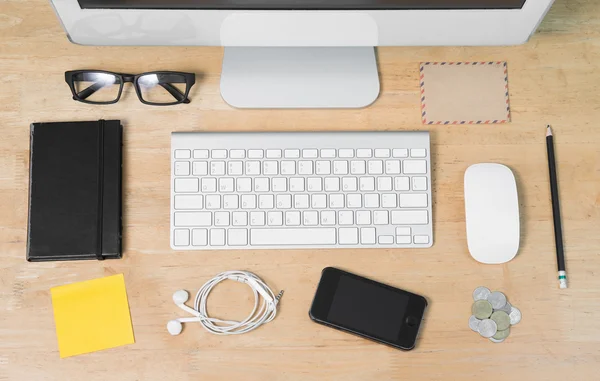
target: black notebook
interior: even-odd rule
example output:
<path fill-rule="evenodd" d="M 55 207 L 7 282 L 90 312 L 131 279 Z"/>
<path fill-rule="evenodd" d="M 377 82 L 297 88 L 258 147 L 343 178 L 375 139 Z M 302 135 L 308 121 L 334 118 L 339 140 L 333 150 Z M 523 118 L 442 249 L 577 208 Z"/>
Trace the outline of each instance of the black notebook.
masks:
<path fill-rule="evenodd" d="M 122 128 L 118 120 L 102 120 L 91 122 L 37 123 L 31 124 L 29 210 L 27 256 L 27 261 L 44 261 L 121 258 L 121 207 L 122 193 L 121 189 L 122 167 Z"/>

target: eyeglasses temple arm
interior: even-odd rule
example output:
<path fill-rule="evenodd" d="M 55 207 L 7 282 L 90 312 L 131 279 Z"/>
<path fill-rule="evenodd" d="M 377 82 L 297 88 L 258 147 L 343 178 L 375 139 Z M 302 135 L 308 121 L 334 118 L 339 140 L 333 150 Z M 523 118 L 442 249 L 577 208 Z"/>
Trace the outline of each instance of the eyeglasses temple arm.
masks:
<path fill-rule="evenodd" d="M 158 83 L 166 90 L 179 101 L 185 103 L 190 103 L 190 100 L 186 98 L 184 94 L 178 89 L 172 85 L 168 83 Z"/>
<path fill-rule="evenodd" d="M 105 83 L 101 82 L 96 82 L 87 88 L 78 93 L 77 94 L 78 98 L 84 100 L 86 99 L 100 89 L 105 86 Z"/>

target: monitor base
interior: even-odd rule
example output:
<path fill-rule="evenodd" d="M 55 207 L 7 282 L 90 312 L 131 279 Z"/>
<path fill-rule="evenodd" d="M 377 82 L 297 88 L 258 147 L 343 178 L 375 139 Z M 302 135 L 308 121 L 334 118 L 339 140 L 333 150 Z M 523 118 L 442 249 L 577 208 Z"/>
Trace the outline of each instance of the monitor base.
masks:
<path fill-rule="evenodd" d="M 298 47 L 294 48 L 282 47 L 225 47 L 221 79 L 221 95 L 226 102 L 235 108 L 359 108 L 368 106 L 378 98 L 380 88 L 374 47 L 314 47 L 308 48 Z"/>

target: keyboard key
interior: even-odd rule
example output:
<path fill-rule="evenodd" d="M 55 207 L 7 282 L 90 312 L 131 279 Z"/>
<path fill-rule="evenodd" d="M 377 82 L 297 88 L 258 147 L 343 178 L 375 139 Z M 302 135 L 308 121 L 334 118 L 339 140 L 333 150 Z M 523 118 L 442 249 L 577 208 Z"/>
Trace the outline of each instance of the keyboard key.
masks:
<path fill-rule="evenodd" d="M 380 195 L 371 193 L 369 194 L 365 194 L 364 197 L 364 202 L 365 208 L 379 208 L 379 196 Z"/>
<path fill-rule="evenodd" d="M 198 162 L 193 162 L 192 167 L 192 171 L 193 175 L 198 176 L 204 176 L 208 174 L 208 162 L 202 161 Z"/>
<path fill-rule="evenodd" d="M 378 158 L 389 158 L 390 156 L 390 150 L 388 149 L 375 149 L 375 157 Z"/>
<path fill-rule="evenodd" d="M 241 159 L 245 158 L 245 150 L 240 149 L 236 149 L 234 150 L 230 150 L 229 155 L 230 158 L 233 159 Z"/>
<path fill-rule="evenodd" d="M 336 241 L 336 228 L 271 228 L 269 229 L 250 229 L 250 241 L 251 245 L 262 246 L 301 245 L 307 246 L 328 245 L 335 245 Z"/>
<path fill-rule="evenodd" d="M 268 149 L 266 152 L 266 157 L 270 159 L 280 159 L 282 156 L 282 151 L 279 149 Z"/>
<path fill-rule="evenodd" d="M 290 211 L 286 212 L 286 225 L 289 226 L 299 226 L 300 224 L 300 212 L 298 211 Z"/>
<path fill-rule="evenodd" d="M 198 178 L 176 178 L 174 182 L 174 191 L 177 193 L 197 193 L 199 190 Z"/>
<path fill-rule="evenodd" d="M 316 164 L 316 174 L 321 175 L 327 175 L 331 174 L 331 162 L 329 161 L 317 161 Z"/>
<path fill-rule="evenodd" d="M 263 157 L 263 150 L 251 149 L 252 150 L 248 150 L 248 158 L 253 159 L 262 159 Z"/>
<path fill-rule="evenodd" d="M 416 176 L 412 178 L 413 186 L 413 190 L 418 191 L 426 191 L 427 189 L 427 177 L 418 177 Z"/>
<path fill-rule="evenodd" d="M 228 175 L 235 176 L 242 175 L 243 173 L 243 162 L 241 161 L 232 161 L 228 163 Z"/>
<path fill-rule="evenodd" d="M 411 244 L 412 242 L 410 234 L 409 236 L 396 236 L 396 243 L 399 244 Z"/>
<path fill-rule="evenodd" d="M 259 178 L 255 178 L 254 181 L 254 191 L 257 192 L 268 192 L 269 190 L 269 178 L 263 177 Z"/>
<path fill-rule="evenodd" d="M 205 205 L 206 209 L 210 209 L 212 210 L 221 208 L 221 196 L 219 195 L 206 195 L 205 200 Z"/>
<path fill-rule="evenodd" d="M 256 207 L 256 196 L 254 195 L 242 195 L 241 197 L 242 209 L 255 209 Z"/>
<path fill-rule="evenodd" d="M 270 226 L 282 226 L 283 224 L 283 212 L 275 211 L 271 211 L 267 213 L 267 224 Z"/>
<path fill-rule="evenodd" d="M 190 239 L 189 236 L 189 230 L 187 229 L 174 229 L 173 233 L 174 241 L 174 246 L 189 246 Z"/>
<path fill-rule="evenodd" d="M 423 208 L 427 207 L 428 202 L 427 198 L 427 194 L 419 194 L 414 193 L 410 194 L 399 194 L 399 204 L 401 208 Z"/>
<path fill-rule="evenodd" d="M 313 173 L 313 162 L 311 161 L 302 160 L 298 162 L 298 174 L 301 175 L 312 175 Z"/>
<path fill-rule="evenodd" d="M 214 159 L 226 159 L 227 157 L 227 150 L 222 149 L 218 149 L 216 150 L 212 150 L 211 153 L 211 157 Z"/>
<path fill-rule="evenodd" d="M 366 173 L 366 165 L 365 161 L 360 160 L 362 161 L 351 161 L 350 168 L 350 173 L 353 174 L 357 175 L 361 175 Z"/>
<path fill-rule="evenodd" d="M 192 227 L 197 226 L 197 227 L 210 226 L 212 225 L 212 212 L 174 212 L 174 225 L 177 227 L 183 227 L 188 226 Z"/>
<path fill-rule="evenodd" d="M 326 177 L 324 181 L 324 185 L 325 191 L 330 192 L 336 192 L 340 190 L 340 179 L 336 177 Z"/>
<path fill-rule="evenodd" d="M 394 180 L 394 189 L 397 191 L 408 191 L 409 189 L 410 180 L 409 177 L 405 177 L 404 176 L 400 177 L 395 177 Z"/>
<path fill-rule="evenodd" d="M 237 192 L 250 192 L 252 189 L 252 183 L 250 178 L 238 178 L 236 182 L 236 188 Z"/>
<path fill-rule="evenodd" d="M 214 225 L 217 226 L 229 226 L 230 222 L 230 216 L 229 212 L 215 212 L 214 215 Z"/>
<path fill-rule="evenodd" d="M 303 224 L 306 226 L 314 226 L 318 225 L 319 220 L 317 211 L 304 211 L 303 214 Z"/>
<path fill-rule="evenodd" d="M 428 224 L 428 214 L 427 210 L 404 210 L 400 211 L 392 211 L 392 225 L 401 225 L 424 224 Z"/>
<path fill-rule="evenodd" d="M 302 149 L 302 154 L 303 158 L 317 158 L 318 156 L 318 150 L 316 149 L 304 149 L 303 151 Z"/>
<path fill-rule="evenodd" d="M 348 162 L 346 161 L 334 161 L 333 166 L 333 173 L 337 175 L 344 175 L 348 174 Z"/>
<path fill-rule="evenodd" d="M 361 243 L 364 244 L 375 244 L 376 242 L 376 232 L 375 228 L 361 228 Z"/>
<path fill-rule="evenodd" d="M 321 149 L 321 158 L 335 158 L 336 156 L 336 150 L 334 149 Z"/>
<path fill-rule="evenodd" d="M 341 225 L 353 225 L 354 223 L 354 215 L 352 211 L 339 211 L 338 214 L 338 224 Z"/>
<path fill-rule="evenodd" d="M 176 149 L 174 155 L 175 159 L 190 159 L 191 157 L 191 151 L 186 149 Z"/>
<path fill-rule="evenodd" d="M 319 214 L 321 214 L 321 225 L 327 226 L 330 225 L 335 225 L 336 223 L 336 215 L 335 211 L 323 211 Z"/>
<path fill-rule="evenodd" d="M 213 176 L 218 176 L 225 175 L 226 169 L 225 162 L 223 161 L 212 161 L 210 165 L 210 174 Z"/>
<path fill-rule="evenodd" d="M 394 236 L 386 235 L 381 235 L 383 236 L 379 236 L 379 244 L 393 244 L 394 242 Z"/>
<path fill-rule="evenodd" d="M 403 162 L 404 174 L 426 174 L 427 172 L 427 164 L 426 160 L 404 160 Z"/>
<path fill-rule="evenodd" d="M 232 215 L 232 225 L 235 226 L 247 226 L 248 224 L 248 219 L 247 212 L 243 212 L 237 211 L 239 212 L 233 212 Z"/>
<path fill-rule="evenodd" d="M 429 236 L 425 235 L 416 235 L 413 237 L 415 245 L 416 244 L 429 244 Z"/>
<path fill-rule="evenodd" d="M 359 189 L 364 192 L 367 191 L 374 191 L 375 189 L 375 178 L 371 177 L 361 177 L 359 181 Z"/>
<path fill-rule="evenodd" d="M 353 177 L 346 177 L 342 178 L 342 187 L 345 192 L 348 192 L 357 191 L 357 178 Z"/>
<path fill-rule="evenodd" d="M 341 158 L 353 158 L 354 156 L 354 150 L 352 149 L 339 149 L 338 152 L 338 156 Z"/>
<path fill-rule="evenodd" d="M 356 224 L 359 225 L 370 225 L 371 223 L 371 212 L 369 211 L 361 210 L 356 212 Z"/>
<path fill-rule="evenodd" d="M 283 161 L 280 163 L 281 169 L 281 174 L 284 175 L 295 175 L 296 173 L 296 165 L 294 161 Z"/>
<path fill-rule="evenodd" d="M 327 198 L 325 194 L 313 194 L 311 198 L 311 207 L 314 209 L 323 209 L 327 207 Z"/>
<path fill-rule="evenodd" d="M 174 195 L 174 208 L 179 210 L 194 209 L 203 209 L 203 195 Z"/>
<path fill-rule="evenodd" d="M 277 195 L 276 201 L 277 203 L 277 208 L 280 209 L 289 209 L 291 208 L 291 204 L 292 196 L 288 194 L 284 194 L 286 195 Z"/>
<path fill-rule="evenodd" d="M 259 161 L 247 161 L 246 164 L 246 175 L 252 176 L 255 175 L 260 175 L 261 166 Z"/>
<path fill-rule="evenodd" d="M 410 152 L 411 157 L 416 158 L 425 158 L 426 156 L 426 149 L 411 149 Z"/>
<path fill-rule="evenodd" d="M 401 169 L 400 162 L 399 160 L 386 160 L 385 165 L 386 163 L 386 174 L 399 174 L 401 173 Z"/>
<path fill-rule="evenodd" d="M 300 156 L 300 150 L 298 149 L 286 149 L 284 152 L 284 157 L 287 158 L 299 158 Z"/>
<path fill-rule="evenodd" d="M 303 192 L 305 189 L 304 182 L 304 178 L 294 177 L 296 178 L 290 178 L 289 183 L 290 191 L 293 192 Z"/>
<path fill-rule="evenodd" d="M 206 229 L 193 229 L 192 232 L 192 246 L 206 246 L 208 243 L 208 230 Z"/>
<path fill-rule="evenodd" d="M 248 233 L 247 229 L 229 229 L 227 233 L 228 243 L 228 245 L 233 246 L 244 246 L 248 244 Z"/>
<path fill-rule="evenodd" d="M 358 228 L 339 228 L 338 230 L 339 244 L 344 245 L 354 245 L 358 244 Z"/>
<path fill-rule="evenodd" d="M 373 212 L 373 224 L 376 225 L 388 225 L 389 223 L 389 215 L 387 211 L 383 211 L 379 210 Z"/>
<path fill-rule="evenodd" d="M 225 229 L 220 229 L 212 228 L 214 229 L 210 229 L 210 245 L 213 246 L 224 246 L 225 244 Z"/>
<path fill-rule="evenodd" d="M 381 199 L 382 207 L 387 208 L 396 208 L 397 206 L 397 198 L 396 194 L 391 194 L 387 193 L 389 194 L 382 194 Z"/>
<path fill-rule="evenodd" d="M 205 149 L 200 149 L 202 150 L 194 150 L 193 153 L 193 158 L 196 159 L 208 159 L 209 157 L 209 151 Z"/>
<path fill-rule="evenodd" d="M 342 208 L 345 206 L 344 199 L 344 195 L 342 194 L 331 194 L 329 197 L 330 202 L 329 203 L 329 207 L 333 209 Z"/>
<path fill-rule="evenodd" d="M 268 195 L 260 195 L 258 196 L 259 202 L 259 209 L 273 209 L 274 207 L 274 196 L 270 194 Z"/>
<path fill-rule="evenodd" d="M 393 189 L 392 184 L 392 178 L 390 177 L 378 177 L 377 182 L 377 190 L 380 191 L 390 191 Z"/>
<path fill-rule="evenodd" d="M 294 195 L 294 208 L 297 209 L 305 209 L 309 208 L 309 196 L 306 194 L 301 194 L 297 195 Z"/>
<path fill-rule="evenodd" d="M 250 225 L 253 226 L 264 226 L 265 224 L 265 213 L 261 211 L 262 212 L 250 212 Z"/>
<path fill-rule="evenodd" d="M 239 205 L 239 198 L 237 194 L 229 194 L 223 196 L 223 208 L 226 209 L 238 209 Z"/>
<path fill-rule="evenodd" d="M 356 157 L 359 158 L 371 158 L 372 156 L 372 150 L 370 149 L 357 149 L 356 153 Z"/>
<path fill-rule="evenodd" d="M 287 179 L 282 177 L 278 177 L 276 178 L 272 178 L 271 181 L 271 188 L 273 192 L 283 192 L 287 191 Z"/>
<path fill-rule="evenodd" d="M 217 188 L 217 180 L 214 178 L 202 178 L 201 184 L 202 186 L 202 192 L 206 193 L 215 192 L 216 192 Z"/>
<path fill-rule="evenodd" d="M 175 176 L 188 176 L 190 173 L 190 163 L 188 162 L 181 162 L 179 161 L 174 163 L 174 170 Z"/>
<path fill-rule="evenodd" d="M 219 181 L 219 191 L 222 192 L 233 192 L 234 190 L 234 179 L 232 178 L 220 178 Z"/>
<path fill-rule="evenodd" d="M 399 236 L 410 236 L 411 234 L 411 228 L 409 227 L 396 227 L 396 235 Z"/>
<path fill-rule="evenodd" d="M 264 161 L 263 164 L 263 174 L 266 175 L 277 175 L 278 173 L 278 162 L 276 161 Z"/>
<path fill-rule="evenodd" d="M 347 202 L 346 200 L 347 206 L 349 208 L 361 208 L 362 206 L 362 195 L 360 194 L 348 194 L 346 197 Z"/>
<path fill-rule="evenodd" d="M 392 154 L 393 157 L 396 158 L 404 158 L 408 157 L 408 149 L 393 149 Z"/>
<path fill-rule="evenodd" d="M 317 178 L 311 177 L 307 179 L 307 187 L 308 191 L 313 192 L 318 192 L 322 191 L 322 178 Z"/>
<path fill-rule="evenodd" d="M 371 174 L 383 174 L 383 161 L 379 160 L 369 160 L 368 163 L 368 173 Z"/>

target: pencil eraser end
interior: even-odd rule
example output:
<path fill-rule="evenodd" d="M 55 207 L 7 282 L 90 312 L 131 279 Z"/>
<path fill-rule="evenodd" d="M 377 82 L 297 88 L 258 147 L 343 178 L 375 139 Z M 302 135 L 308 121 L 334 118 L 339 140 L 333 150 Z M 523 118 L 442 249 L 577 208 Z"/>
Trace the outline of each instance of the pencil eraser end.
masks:
<path fill-rule="evenodd" d="M 566 289 L 567 287 L 567 283 L 566 279 L 559 279 L 559 288 L 562 289 Z"/>

